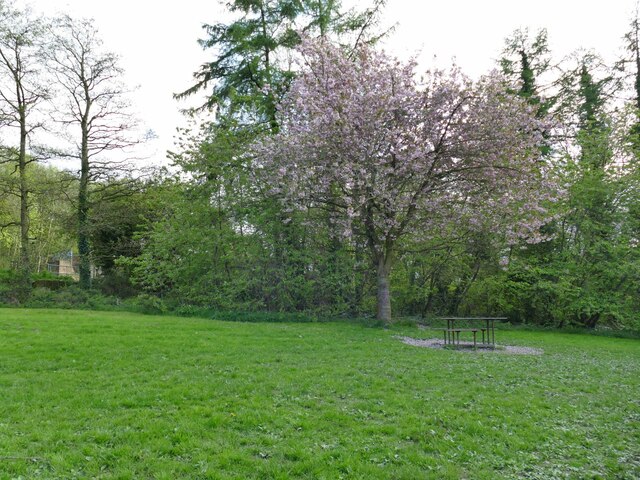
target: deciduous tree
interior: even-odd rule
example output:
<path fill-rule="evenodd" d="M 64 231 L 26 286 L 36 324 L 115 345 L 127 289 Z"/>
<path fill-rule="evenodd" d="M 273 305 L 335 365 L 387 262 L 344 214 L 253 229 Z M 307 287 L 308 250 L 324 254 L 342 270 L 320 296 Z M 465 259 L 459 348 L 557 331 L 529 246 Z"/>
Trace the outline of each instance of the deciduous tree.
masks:
<path fill-rule="evenodd" d="M 27 174 L 29 165 L 38 159 L 29 153 L 29 143 L 33 132 L 42 127 L 41 119 L 38 115 L 39 109 L 50 94 L 49 87 L 43 77 L 44 71 L 41 59 L 41 48 L 45 31 L 42 20 L 34 17 L 29 10 L 22 11 L 15 9 L 11 3 L 0 1 L 0 125 L 15 132 L 15 138 L 11 137 L 9 148 L 4 148 L 0 157 L 0 163 L 10 163 L 18 174 L 18 187 L 16 193 L 20 199 L 20 210 L 19 221 L 9 222 L 20 226 L 20 267 L 22 282 L 22 289 L 25 294 L 30 290 L 31 256 L 29 246 L 30 242 L 29 189 Z"/>
<path fill-rule="evenodd" d="M 377 273 L 377 318 L 388 322 L 391 317 L 389 276 L 400 241 L 406 235 L 442 235 L 452 230 L 490 225 L 506 227 L 504 220 L 514 215 L 508 234 L 529 236 L 535 240 L 545 212 L 544 202 L 553 198 L 554 186 L 539 158 L 543 127 L 527 104 L 515 96 L 504 93 L 504 84 L 498 76 L 490 76 L 474 84 L 458 72 L 431 72 L 423 84 L 416 79 L 414 63 L 404 64 L 367 46 L 358 49 L 353 59 L 326 41 L 306 42 L 302 50 L 304 67 L 282 105 L 281 132 L 261 141 L 254 149 L 256 169 L 265 174 L 274 195 L 281 196 L 291 209 L 325 208 L 332 212 L 344 235 L 365 238 Z"/>
<path fill-rule="evenodd" d="M 120 151 L 138 142 L 131 134 L 136 123 L 129 112 L 128 91 L 121 81 L 123 73 L 117 55 L 104 49 L 96 28 L 91 20 L 75 20 L 67 15 L 56 20 L 51 29 L 52 42 L 46 52 L 47 63 L 53 73 L 62 92 L 62 105 L 58 111 L 58 120 L 70 135 L 74 146 L 71 155 L 78 158 L 80 164 L 79 175 L 80 179 L 77 200 L 77 237 L 78 243 L 80 284 L 87 289 L 91 282 L 90 261 L 90 228 L 89 221 L 90 199 L 90 184 L 92 180 L 113 174 L 116 170 L 128 170 L 126 159 L 119 163 L 111 159 L 106 159 L 102 156 L 116 150 Z"/>

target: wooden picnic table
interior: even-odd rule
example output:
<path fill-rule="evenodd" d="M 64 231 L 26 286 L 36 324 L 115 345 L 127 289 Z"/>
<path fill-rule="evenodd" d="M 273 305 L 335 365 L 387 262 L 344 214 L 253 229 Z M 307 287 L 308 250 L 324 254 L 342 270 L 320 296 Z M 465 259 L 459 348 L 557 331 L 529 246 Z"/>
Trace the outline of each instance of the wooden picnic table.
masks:
<path fill-rule="evenodd" d="M 460 346 L 460 332 L 471 332 L 473 335 L 473 347 L 476 348 L 477 344 L 477 333 L 481 331 L 482 337 L 482 345 L 485 346 L 495 347 L 495 321 L 502 321 L 507 320 L 507 317 L 442 317 L 437 319 L 447 321 L 447 327 L 443 329 L 444 339 L 445 345 Z M 461 328 L 460 323 L 465 323 L 470 326 Z"/>

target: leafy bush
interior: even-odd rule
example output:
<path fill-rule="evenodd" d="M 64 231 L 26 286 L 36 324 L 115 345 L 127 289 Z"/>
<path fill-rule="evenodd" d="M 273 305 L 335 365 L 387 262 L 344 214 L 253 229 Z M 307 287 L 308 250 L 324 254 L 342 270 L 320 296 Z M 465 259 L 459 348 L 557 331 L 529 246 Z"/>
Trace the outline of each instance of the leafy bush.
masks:
<path fill-rule="evenodd" d="M 56 278 L 48 279 L 50 278 L 35 279 L 33 282 L 33 286 L 36 287 L 47 288 L 53 290 L 57 290 L 71 285 L 76 282 L 72 278 L 68 277 L 59 277 L 61 278 Z"/>
<path fill-rule="evenodd" d="M 134 312 L 148 314 L 163 314 L 169 311 L 167 304 L 161 298 L 147 294 L 141 294 L 134 298 L 128 299 L 124 302 L 126 309 Z"/>
<path fill-rule="evenodd" d="M 0 304 L 11 305 L 15 305 L 19 304 L 20 294 L 19 278 L 15 272 L 7 270 L 0 270 Z"/>
<path fill-rule="evenodd" d="M 134 297 L 139 293 L 139 289 L 131 284 L 129 276 L 125 274 L 119 269 L 113 269 L 94 280 L 93 285 L 94 287 L 105 295 L 123 298 L 129 298 Z"/>

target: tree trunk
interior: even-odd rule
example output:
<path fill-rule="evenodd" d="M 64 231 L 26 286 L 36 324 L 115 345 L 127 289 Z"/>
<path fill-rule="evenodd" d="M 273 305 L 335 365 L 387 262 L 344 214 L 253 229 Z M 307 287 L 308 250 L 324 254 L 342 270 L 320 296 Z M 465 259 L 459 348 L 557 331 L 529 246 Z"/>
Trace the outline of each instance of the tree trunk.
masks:
<path fill-rule="evenodd" d="M 79 265 L 79 279 L 80 287 L 86 289 L 91 288 L 91 274 L 90 249 L 88 227 L 88 215 L 89 205 L 88 196 L 89 174 L 88 141 L 88 131 L 87 127 L 83 122 L 82 129 L 81 166 L 81 172 L 78 197 L 78 243 Z"/>
<path fill-rule="evenodd" d="M 20 292 L 21 300 L 26 300 L 31 291 L 31 264 L 29 242 L 29 232 L 30 224 L 28 198 L 27 168 L 26 147 L 26 141 L 27 137 L 26 128 L 26 118 L 21 114 L 19 159 L 18 157 L 20 192 L 20 260 L 19 264 L 20 278 Z"/>
<path fill-rule="evenodd" d="M 79 281 L 81 288 L 87 289 L 91 287 L 90 247 L 87 231 L 88 223 L 88 217 L 86 195 L 79 195 L 78 220 L 78 242 L 79 264 Z"/>
<path fill-rule="evenodd" d="M 378 258 L 377 273 L 377 319 L 387 324 L 391 322 L 391 301 L 389 276 L 391 268 L 391 261 L 390 254 L 382 255 Z"/>

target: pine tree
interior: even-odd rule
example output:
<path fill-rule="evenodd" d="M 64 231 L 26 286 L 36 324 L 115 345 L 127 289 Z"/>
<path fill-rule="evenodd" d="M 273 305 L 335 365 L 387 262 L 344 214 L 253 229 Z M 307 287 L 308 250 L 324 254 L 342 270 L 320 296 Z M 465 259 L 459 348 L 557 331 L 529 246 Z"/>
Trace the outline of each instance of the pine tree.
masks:
<path fill-rule="evenodd" d="M 174 97 L 181 99 L 202 91 L 210 91 L 207 102 L 198 109 L 216 108 L 218 123 L 228 122 L 253 127 L 265 127 L 273 133 L 278 131 L 276 112 L 278 104 L 294 76 L 289 64 L 293 48 L 300 43 L 299 31 L 312 36 L 344 35 L 355 34 L 354 44 L 375 40 L 380 37 L 368 35 L 377 22 L 378 15 L 386 0 L 375 0 L 372 7 L 361 12 L 350 11 L 342 12 L 340 0 L 234 0 L 228 3 L 229 11 L 240 16 L 234 22 L 203 25 L 208 37 L 198 41 L 202 47 L 216 51 L 216 59 L 202 65 L 194 74 L 195 84 Z"/>

